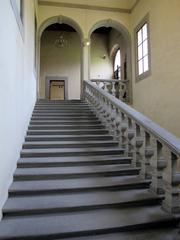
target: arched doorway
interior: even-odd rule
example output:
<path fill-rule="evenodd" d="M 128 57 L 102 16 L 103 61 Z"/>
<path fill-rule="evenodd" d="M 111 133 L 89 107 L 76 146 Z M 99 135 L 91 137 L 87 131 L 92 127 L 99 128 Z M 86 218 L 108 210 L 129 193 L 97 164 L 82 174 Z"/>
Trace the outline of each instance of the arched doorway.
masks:
<path fill-rule="evenodd" d="M 132 80 L 131 82 L 132 77 L 131 54 L 131 40 L 130 35 L 126 28 L 120 23 L 113 20 L 109 19 L 107 20 L 103 20 L 95 24 L 91 29 L 89 33 L 89 38 L 91 43 L 90 52 L 90 69 L 89 71 L 90 79 L 120 79 L 127 82 L 128 94 L 126 97 L 127 102 L 132 103 Z M 121 65 L 122 66 L 118 65 L 119 69 L 119 75 L 118 78 L 115 74 L 114 64 L 116 55 L 118 50 L 120 50 L 119 55 L 121 61 Z"/>
<path fill-rule="evenodd" d="M 39 88 L 39 92 L 38 97 L 44 99 L 56 100 L 63 99 L 80 99 L 81 95 L 82 81 L 82 72 L 81 68 L 82 64 L 82 56 L 81 44 L 83 36 L 82 32 L 79 26 L 72 20 L 68 18 L 63 16 L 58 17 L 50 18 L 43 23 L 39 29 Z"/>

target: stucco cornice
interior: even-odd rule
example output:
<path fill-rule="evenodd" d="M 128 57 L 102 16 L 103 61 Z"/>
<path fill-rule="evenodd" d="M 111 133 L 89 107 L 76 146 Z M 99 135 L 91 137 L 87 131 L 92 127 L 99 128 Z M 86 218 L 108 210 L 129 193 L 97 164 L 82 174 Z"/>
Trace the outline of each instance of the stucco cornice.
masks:
<path fill-rule="evenodd" d="M 39 0 L 39 5 L 44 6 L 50 6 L 59 7 L 76 8 L 90 10 L 106 11 L 111 12 L 116 12 L 130 14 L 135 7 L 139 1 L 139 0 L 136 1 L 134 5 L 133 5 L 131 9 L 121 8 L 116 8 L 106 7 L 91 5 L 80 4 L 64 3 L 66 2 L 47 1 Z"/>

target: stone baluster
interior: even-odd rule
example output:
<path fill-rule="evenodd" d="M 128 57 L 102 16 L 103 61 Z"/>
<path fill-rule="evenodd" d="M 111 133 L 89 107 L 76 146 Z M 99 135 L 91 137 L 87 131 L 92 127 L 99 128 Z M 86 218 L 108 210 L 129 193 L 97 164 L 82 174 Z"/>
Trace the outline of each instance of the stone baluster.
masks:
<path fill-rule="evenodd" d="M 110 118 L 110 126 L 111 130 L 110 128 L 111 132 L 112 136 L 113 135 L 115 141 L 116 139 L 116 122 L 115 122 L 117 115 L 117 110 L 116 106 L 112 104 L 111 106 L 112 106 Z"/>
<path fill-rule="evenodd" d="M 136 123 L 135 124 L 135 150 L 134 155 L 132 161 L 132 165 L 135 167 L 140 167 L 142 162 L 144 161 L 145 157 L 145 132 L 143 128 L 144 127 L 142 127 Z"/>
<path fill-rule="evenodd" d="M 116 96 L 116 93 L 115 82 L 112 82 L 112 88 L 111 92 L 112 90 L 112 95 L 115 96 Z"/>
<path fill-rule="evenodd" d="M 164 154 L 164 148 L 163 144 L 162 144 L 154 137 L 153 141 L 154 143 L 154 148 L 155 150 L 151 160 L 151 166 L 152 182 L 150 186 L 150 189 L 157 194 L 164 194 L 163 185 L 163 171 L 166 166 L 167 166 L 167 162 L 166 157 Z"/>
<path fill-rule="evenodd" d="M 123 101 L 124 91 L 124 84 L 120 82 L 119 83 L 119 99 Z"/>
<path fill-rule="evenodd" d="M 128 129 L 128 118 L 126 114 L 122 112 L 121 114 L 121 118 L 120 131 L 121 131 L 120 135 L 121 137 L 120 141 L 121 147 L 123 147 L 125 151 L 125 155 L 129 156 L 128 155 L 128 139 L 127 132 L 126 132 Z"/>
<path fill-rule="evenodd" d="M 96 84 L 99 88 L 100 85 L 100 81 L 97 80 L 96 83 Z"/>
<path fill-rule="evenodd" d="M 127 136 L 126 135 L 127 139 L 128 155 L 132 157 L 134 156 L 135 152 L 135 142 L 136 130 L 136 126 L 134 121 L 129 116 L 128 119 L 128 128 L 126 132 Z"/>
<path fill-rule="evenodd" d="M 105 114 L 106 112 L 106 104 L 105 100 L 103 96 L 101 96 L 100 99 L 100 103 L 98 108 L 97 109 L 97 115 L 104 125 L 105 124 L 106 124 Z"/>
<path fill-rule="evenodd" d="M 152 157 L 154 153 L 154 147 L 153 140 L 154 140 L 151 135 L 147 132 L 145 130 L 145 135 L 144 133 L 145 139 L 145 151 L 146 152 L 142 153 L 141 164 L 141 168 L 140 175 L 143 179 L 147 179 L 151 178 L 151 173 L 150 162 Z"/>
<path fill-rule="evenodd" d="M 180 213 L 180 172 L 178 172 L 178 164 L 180 164 L 180 156 L 177 155 L 171 152 L 171 151 L 168 147 L 164 147 L 163 151 L 167 161 L 167 165 L 164 169 L 163 174 L 163 184 L 165 195 L 162 206 L 164 210 L 170 213 Z"/>
<path fill-rule="evenodd" d="M 104 85 L 104 89 L 107 93 L 108 91 L 108 86 L 107 88 L 108 83 L 107 82 L 103 82 Z"/>
<path fill-rule="evenodd" d="M 112 107 L 111 102 L 106 99 L 106 105 L 105 120 L 107 129 L 109 129 L 111 134 L 111 116 Z"/>
<path fill-rule="evenodd" d="M 97 110 L 100 104 L 100 96 L 98 92 L 95 92 L 95 97 L 93 102 L 91 103 L 93 104 L 92 107 L 96 115 L 97 117 L 98 115 L 98 110 Z"/>
<path fill-rule="evenodd" d="M 103 107 L 102 97 L 99 93 L 98 98 L 99 96 L 98 101 L 98 102 L 96 106 L 96 115 L 100 120 L 101 118 L 101 113 L 102 115 Z"/>
<path fill-rule="evenodd" d="M 118 108 L 116 108 L 116 114 L 115 123 L 116 129 L 115 134 L 115 138 L 119 143 L 120 147 L 122 143 L 121 142 L 122 137 L 121 134 L 121 129 L 120 125 L 121 127 L 122 117 L 121 119 L 122 115 L 121 110 Z"/>

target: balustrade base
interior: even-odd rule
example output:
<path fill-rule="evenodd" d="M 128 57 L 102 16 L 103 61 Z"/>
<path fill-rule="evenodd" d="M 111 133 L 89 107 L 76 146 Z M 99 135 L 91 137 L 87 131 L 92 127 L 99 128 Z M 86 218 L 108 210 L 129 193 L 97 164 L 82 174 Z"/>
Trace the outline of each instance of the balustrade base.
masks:
<path fill-rule="evenodd" d="M 167 212 L 171 214 L 176 215 L 180 218 L 180 206 L 173 206 L 173 207 L 169 205 L 163 201 L 162 205 L 162 209 Z"/>
<path fill-rule="evenodd" d="M 150 190 L 151 192 L 156 194 L 159 195 L 164 195 L 165 192 L 164 191 L 162 188 L 156 188 L 151 185 L 150 186 Z"/>

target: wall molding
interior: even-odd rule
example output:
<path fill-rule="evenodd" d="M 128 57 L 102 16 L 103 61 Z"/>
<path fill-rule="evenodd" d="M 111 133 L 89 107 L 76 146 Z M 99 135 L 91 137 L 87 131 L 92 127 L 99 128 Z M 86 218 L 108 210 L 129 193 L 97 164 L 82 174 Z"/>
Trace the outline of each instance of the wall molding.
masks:
<path fill-rule="evenodd" d="M 40 0 L 38 1 L 39 5 L 44 6 L 60 7 L 75 8 L 90 10 L 107 11 L 112 12 L 116 12 L 129 14 L 131 13 L 131 9 L 119 8 L 104 7 L 100 6 L 90 5 L 80 4 L 76 4 L 61 2 L 51 1 L 53 2 L 48 1 L 44 2 L 43 0 Z M 138 1 L 140 0 L 136 0 Z"/>
<path fill-rule="evenodd" d="M 63 80 L 65 83 L 65 87 L 64 85 L 65 89 L 65 100 L 68 100 L 68 77 L 62 76 L 46 76 L 45 81 L 45 99 L 49 100 L 50 96 L 50 82 L 54 80 Z"/>
<path fill-rule="evenodd" d="M 19 30 L 21 34 L 23 41 L 24 39 L 24 27 L 23 22 L 21 18 L 20 14 L 18 10 L 18 8 L 16 4 L 16 1 L 12 0 L 10 0 L 10 1 L 12 8 L 13 11 L 16 19 L 17 25 L 18 23 Z"/>
<path fill-rule="evenodd" d="M 132 13 L 140 1 L 141 0 L 136 0 L 136 1 L 132 7 L 131 9 L 131 13 Z"/>

